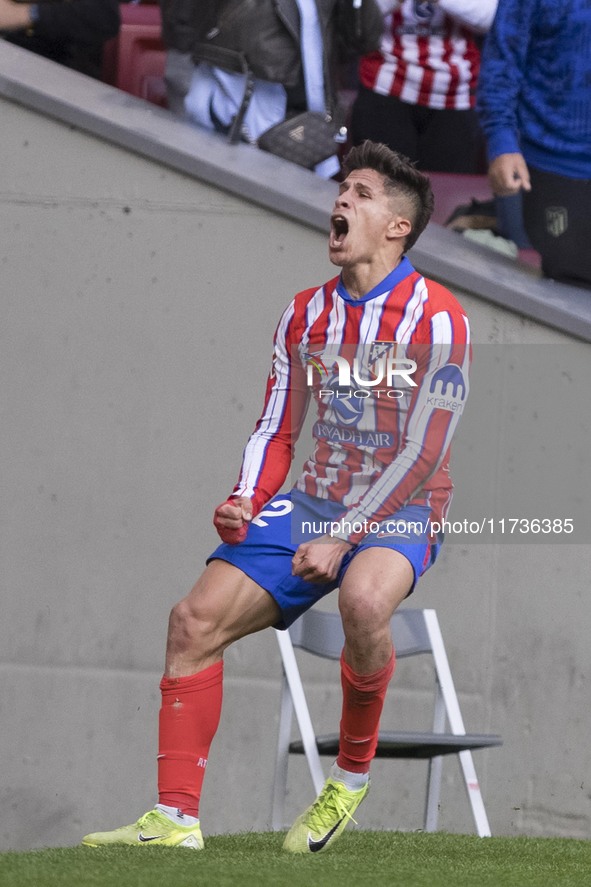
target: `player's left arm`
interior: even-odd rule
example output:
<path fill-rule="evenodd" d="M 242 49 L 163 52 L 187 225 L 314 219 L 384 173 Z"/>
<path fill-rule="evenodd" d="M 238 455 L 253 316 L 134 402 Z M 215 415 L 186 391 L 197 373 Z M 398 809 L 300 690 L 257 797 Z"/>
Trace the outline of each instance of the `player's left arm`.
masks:
<path fill-rule="evenodd" d="M 353 543 L 326 535 L 312 541 L 300 544 L 292 560 L 292 573 L 308 582 L 324 584 L 337 578 L 343 559 L 347 552 L 351 550 Z"/>

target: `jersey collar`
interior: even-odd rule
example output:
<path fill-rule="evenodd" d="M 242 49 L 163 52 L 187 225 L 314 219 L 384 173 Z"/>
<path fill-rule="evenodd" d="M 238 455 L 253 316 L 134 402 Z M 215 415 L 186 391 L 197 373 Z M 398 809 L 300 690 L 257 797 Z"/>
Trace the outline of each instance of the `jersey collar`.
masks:
<path fill-rule="evenodd" d="M 399 283 L 415 271 L 408 258 L 404 256 L 396 268 L 392 271 L 378 284 L 369 292 L 364 296 L 360 298 L 354 298 L 350 296 L 341 278 L 339 278 L 336 288 L 339 295 L 348 303 L 353 305 L 366 302 L 392 290 Z"/>

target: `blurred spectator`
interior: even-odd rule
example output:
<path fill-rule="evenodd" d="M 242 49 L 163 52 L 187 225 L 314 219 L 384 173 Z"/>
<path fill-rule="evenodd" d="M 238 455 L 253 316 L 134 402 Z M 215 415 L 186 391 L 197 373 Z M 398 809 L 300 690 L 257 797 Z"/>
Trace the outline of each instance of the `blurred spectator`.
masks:
<path fill-rule="evenodd" d="M 524 222 L 531 243 L 542 256 L 542 273 L 555 279 L 591 284 L 591 82 L 591 5 L 588 0 L 499 0 L 498 11 L 483 51 L 478 108 L 488 147 L 490 181 L 495 195 L 511 195 L 523 191 Z"/>
<path fill-rule="evenodd" d="M 191 50 L 198 37 L 198 30 L 196 12 L 200 0 L 191 1 L 183 3 L 182 0 L 160 0 L 162 23 L 162 38 L 167 50 L 165 70 L 165 78 L 167 93 L 167 102 L 169 110 L 179 116 L 185 116 L 184 102 L 190 87 L 194 65 Z M 207 6 L 212 6 L 208 1 Z"/>
<path fill-rule="evenodd" d="M 353 106 L 351 126 L 353 143 L 358 144 L 367 139 L 384 143 L 415 161 L 419 168 L 433 172 L 476 173 L 484 171 L 483 139 L 475 107 L 476 87 L 479 71 L 482 36 L 491 26 L 498 0 L 377 0 L 385 17 L 380 49 L 361 58 L 359 92 Z"/>
<path fill-rule="evenodd" d="M 298 111 L 306 108 L 300 54 L 302 39 L 302 23 L 306 17 L 306 8 L 311 6 L 317 15 L 321 29 L 322 49 L 332 55 L 335 48 L 340 62 L 348 61 L 378 46 L 382 27 L 381 16 L 377 0 L 285 0 L 275 0 L 276 13 L 288 38 L 277 45 L 286 57 L 279 60 L 286 72 L 284 78 L 289 85 L 288 107 Z M 166 79 L 169 108 L 175 113 L 185 115 L 184 101 L 189 89 L 195 65 L 192 56 L 193 47 L 216 22 L 221 10 L 231 8 L 233 12 L 242 15 L 241 4 L 238 0 L 159 0 L 162 16 L 162 36 L 167 49 Z M 267 35 L 263 30 L 260 34 L 261 49 Z M 294 90 L 289 84 L 296 80 L 297 86 Z M 264 14 L 264 3 L 259 7 Z M 329 65 L 336 60 L 331 57 Z"/>
<path fill-rule="evenodd" d="M 295 114 L 308 111 L 328 112 L 336 120 L 339 116 L 335 67 L 337 54 L 365 51 L 378 45 L 382 26 L 381 13 L 374 0 L 277 0 L 259 3 L 255 18 L 250 6 L 237 0 L 187 0 L 160 0 L 163 22 L 163 38 L 167 48 L 166 78 L 169 108 L 207 128 L 225 132 L 240 113 L 246 78 L 239 68 L 226 67 L 202 51 L 204 46 L 215 51 L 227 49 L 245 58 L 254 76 L 253 87 L 241 129 L 243 138 L 254 143 L 267 130 Z M 320 174 L 334 175 L 340 166 L 334 159 Z M 208 45 L 209 34 L 215 35 Z"/>
<path fill-rule="evenodd" d="M 118 33 L 120 24 L 118 0 L 70 0 L 35 3 L 14 2 L 10 0 L 0 0 L 0 35 L 10 42 L 88 75 L 99 78 L 101 74 L 102 51 L 104 43 Z"/>

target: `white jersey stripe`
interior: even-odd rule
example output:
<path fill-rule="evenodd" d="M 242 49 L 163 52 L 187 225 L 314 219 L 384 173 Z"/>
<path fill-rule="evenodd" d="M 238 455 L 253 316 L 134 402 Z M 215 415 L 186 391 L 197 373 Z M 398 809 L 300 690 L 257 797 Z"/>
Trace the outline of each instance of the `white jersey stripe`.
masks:
<path fill-rule="evenodd" d="M 424 304 L 428 297 L 428 292 L 424 279 L 420 278 L 416 283 L 413 297 L 407 302 L 403 316 L 395 332 L 394 340 L 399 344 L 407 344 L 410 340 L 412 335 L 423 316 Z"/>

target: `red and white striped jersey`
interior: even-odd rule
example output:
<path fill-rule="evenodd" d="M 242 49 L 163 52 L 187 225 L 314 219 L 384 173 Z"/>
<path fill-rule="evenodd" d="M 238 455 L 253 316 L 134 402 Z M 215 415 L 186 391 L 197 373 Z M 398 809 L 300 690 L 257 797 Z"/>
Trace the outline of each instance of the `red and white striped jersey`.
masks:
<path fill-rule="evenodd" d="M 444 11 L 439 5 L 419 0 L 407 0 L 385 17 L 385 27 L 380 49 L 363 57 L 360 63 L 360 81 L 363 86 L 379 94 L 395 96 L 403 102 L 439 109 L 465 110 L 474 107 L 476 88 L 480 64 L 480 52 L 477 34 Z"/>
<path fill-rule="evenodd" d="M 452 484 L 449 472 L 449 447 L 467 398 L 470 355 L 468 318 L 452 294 L 440 284 L 424 279 L 406 258 L 376 287 L 362 299 L 351 299 L 338 276 L 321 287 L 300 292 L 285 311 L 275 333 L 273 365 L 268 379 L 263 412 L 245 448 L 239 480 L 232 495 L 251 497 L 255 514 L 281 488 L 289 472 L 295 444 L 312 400 L 316 410 L 312 450 L 294 487 L 316 498 L 340 502 L 346 511 L 343 520 L 353 523 L 382 521 L 408 503 L 431 506 L 432 520 L 443 520 L 451 498 Z M 356 543 L 365 534 L 350 537 Z"/>

